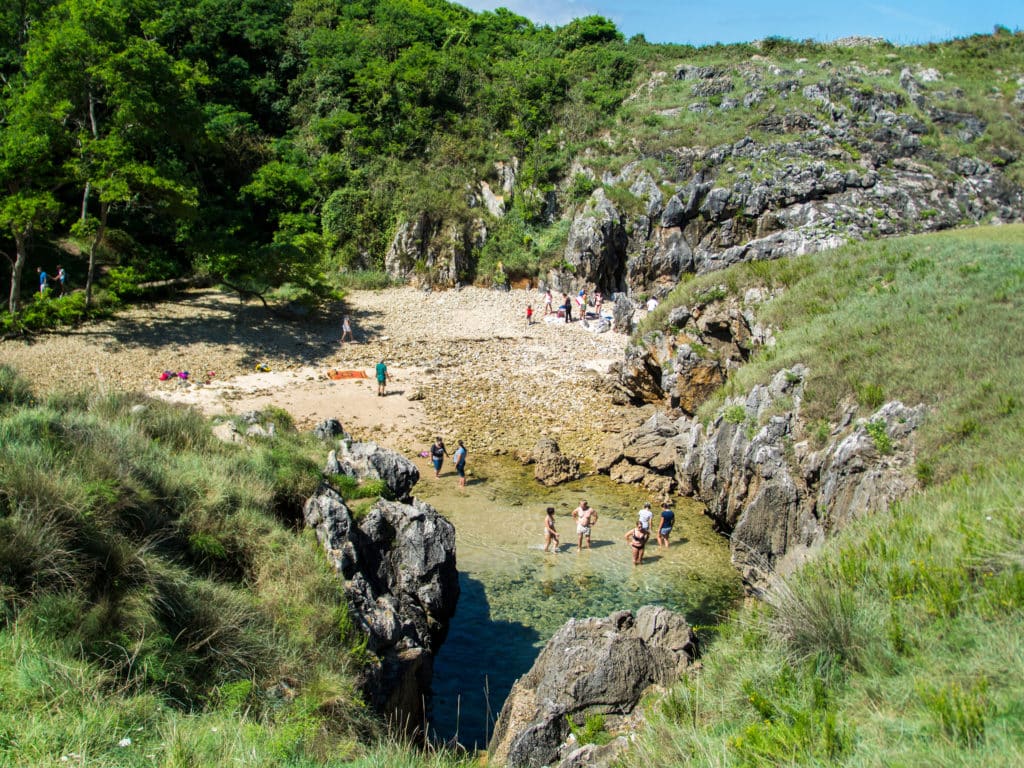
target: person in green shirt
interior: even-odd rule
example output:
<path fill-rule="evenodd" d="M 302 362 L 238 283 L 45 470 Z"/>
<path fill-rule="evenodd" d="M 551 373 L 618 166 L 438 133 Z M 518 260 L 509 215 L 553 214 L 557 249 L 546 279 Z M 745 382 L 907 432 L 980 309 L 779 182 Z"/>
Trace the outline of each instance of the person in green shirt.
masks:
<path fill-rule="evenodd" d="M 382 359 L 376 366 L 376 377 L 378 384 L 378 396 L 385 396 L 386 392 L 385 388 L 388 380 L 387 366 Z"/>

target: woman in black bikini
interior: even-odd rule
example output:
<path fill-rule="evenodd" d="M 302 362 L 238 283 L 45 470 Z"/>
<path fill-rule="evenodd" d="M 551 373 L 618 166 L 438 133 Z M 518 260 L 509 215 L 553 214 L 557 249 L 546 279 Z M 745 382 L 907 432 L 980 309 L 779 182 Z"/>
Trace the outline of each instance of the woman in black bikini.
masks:
<path fill-rule="evenodd" d="M 633 529 L 627 532 L 624 539 L 629 543 L 632 549 L 633 563 L 634 566 L 642 565 L 644 550 L 648 535 L 639 521 L 638 521 Z"/>

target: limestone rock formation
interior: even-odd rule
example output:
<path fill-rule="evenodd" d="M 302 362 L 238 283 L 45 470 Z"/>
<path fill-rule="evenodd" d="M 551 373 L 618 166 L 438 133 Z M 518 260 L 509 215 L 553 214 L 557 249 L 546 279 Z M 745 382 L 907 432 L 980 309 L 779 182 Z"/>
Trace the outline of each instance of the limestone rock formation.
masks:
<path fill-rule="evenodd" d="M 535 768 L 550 764 L 576 750 L 561 748 L 569 733 L 566 716 L 581 726 L 587 714 L 604 713 L 607 727 L 614 731 L 623 716 L 631 712 L 642 696 L 652 685 L 667 685 L 679 678 L 697 655 L 696 638 L 683 616 L 662 607 L 644 606 L 636 614 L 620 611 L 606 618 L 571 619 L 546 644 L 529 672 L 515 683 L 499 717 L 489 749 L 490 761 L 513 768 Z"/>
<path fill-rule="evenodd" d="M 788 572 L 821 545 L 824 539 L 858 516 L 879 509 L 906 495 L 917 485 L 911 471 L 914 433 L 927 413 L 924 405 L 911 408 L 897 402 L 889 402 L 865 419 L 853 420 L 856 407 L 851 406 L 843 420 L 822 435 L 820 426 L 813 430 L 799 417 L 806 371 L 802 365 L 778 373 L 767 386 L 755 386 L 746 397 L 730 399 L 709 426 L 688 415 L 673 419 L 661 412 L 623 435 L 616 463 L 598 465 L 616 480 L 639 482 L 655 491 L 666 487 L 701 500 L 720 529 L 729 533 L 733 561 L 753 590 L 767 585 L 776 573 Z"/>
<path fill-rule="evenodd" d="M 409 499 L 412 489 L 419 479 L 419 471 L 413 463 L 399 453 L 383 448 L 374 442 L 354 442 L 342 440 L 338 452 L 330 452 L 324 474 L 344 474 L 362 480 L 382 480 L 388 488 L 391 496 L 396 499 L 405 501 Z"/>
<path fill-rule="evenodd" d="M 668 398 L 670 406 L 692 416 L 703 401 L 725 381 L 729 372 L 743 364 L 754 348 L 774 345 L 773 333 L 757 322 L 753 310 L 754 306 L 772 297 L 775 293 L 765 290 L 751 290 L 741 299 L 719 300 L 720 293 L 712 289 L 706 293 L 707 298 L 690 307 L 674 307 L 667 319 L 667 330 L 647 334 L 629 346 L 619 371 L 619 384 L 632 403 L 658 402 Z"/>
<path fill-rule="evenodd" d="M 345 593 L 354 623 L 368 638 L 368 648 L 378 660 L 367 667 L 362 684 L 363 693 L 377 711 L 413 730 L 424 720 L 423 702 L 430 686 L 433 658 L 445 637 L 460 591 L 455 560 L 455 527 L 428 505 L 417 500 L 410 504 L 380 500 L 357 525 L 341 497 L 326 483 L 305 503 L 304 514 L 306 525 L 314 529 L 334 569 L 345 581 Z"/>
<path fill-rule="evenodd" d="M 557 442 L 550 438 L 541 438 L 534 447 L 528 457 L 526 463 L 534 465 L 534 473 L 535 479 L 545 486 L 552 486 L 579 478 L 579 461 L 562 454 Z"/>
<path fill-rule="evenodd" d="M 424 214 L 413 220 L 401 223 L 397 228 L 385 257 L 385 270 L 392 279 L 416 282 L 426 286 L 454 287 L 464 280 L 471 272 L 472 253 L 485 243 L 487 235 L 487 226 L 483 218 L 475 218 L 465 221 L 446 221 Z"/>
<path fill-rule="evenodd" d="M 339 420 L 335 418 L 330 418 L 320 421 L 312 430 L 315 437 L 324 440 L 329 440 L 335 437 L 343 436 L 344 432 L 343 426 Z"/>

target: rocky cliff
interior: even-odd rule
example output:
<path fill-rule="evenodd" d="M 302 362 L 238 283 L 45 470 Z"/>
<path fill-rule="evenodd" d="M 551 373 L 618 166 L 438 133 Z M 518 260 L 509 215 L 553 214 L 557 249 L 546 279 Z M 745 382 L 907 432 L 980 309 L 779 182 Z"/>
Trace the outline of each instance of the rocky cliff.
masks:
<path fill-rule="evenodd" d="M 1017 99 L 989 92 L 987 99 L 1006 102 L 996 126 L 983 109 L 970 110 L 969 93 L 937 70 L 899 61 L 897 53 L 837 65 L 823 56 L 816 62 L 760 54 L 713 66 L 694 61 L 678 61 L 673 73 L 655 72 L 623 110 L 644 127 L 623 123 L 578 156 L 544 208 L 543 222 L 562 210 L 571 220 L 562 256 L 540 278 L 561 292 L 585 288 L 630 295 L 665 292 L 687 273 L 703 273 L 745 261 L 770 259 L 832 248 L 851 240 L 936 230 L 985 221 L 1020 221 L 1024 212 L 1024 190 L 1001 170 L 1018 162 L 1023 104 Z M 399 224 L 387 259 L 391 276 L 451 285 L 470 274 L 475 251 L 487 238 L 488 223 L 500 219 L 517 197 L 532 200 L 540 192 L 517 184 L 516 163 L 502 164 L 500 199 L 484 181 L 467 190 L 468 215 L 456 223 L 415 219 Z M 576 204 L 580 178 L 594 190 L 587 200 Z M 1016 123 L 1009 137 L 1002 126 L 1006 118 Z M 707 124 L 695 138 L 694 119 Z"/>
<path fill-rule="evenodd" d="M 326 482 L 304 506 L 305 523 L 315 531 L 332 566 L 344 580 L 350 615 L 356 627 L 365 635 L 372 660 L 363 671 L 362 690 L 372 706 L 400 728 L 413 733 L 424 721 L 424 702 L 430 686 L 434 656 L 443 641 L 460 593 L 455 558 L 455 533 L 453 525 L 426 503 L 378 500 L 364 517 L 356 521 L 339 493 Z M 414 466 L 401 456 L 372 444 L 349 444 L 343 440 L 340 457 L 332 451 L 327 468 L 328 477 L 341 472 L 363 479 L 384 479 L 391 496 L 405 498 L 419 475 Z"/>
<path fill-rule="evenodd" d="M 574 766 L 595 764 L 589 750 L 582 756 L 570 736 L 569 720 L 581 727 L 587 716 L 602 715 L 610 731 L 620 730 L 644 693 L 654 685 L 669 685 L 679 679 L 697 655 L 696 638 L 683 616 L 661 607 L 645 606 L 635 614 L 621 611 L 606 618 L 570 619 L 547 643 L 528 673 L 515 683 L 501 711 L 488 751 L 491 763 L 517 768 L 537 768 L 543 765 Z"/>
<path fill-rule="evenodd" d="M 851 403 L 838 424 L 810 426 L 799 417 L 806 369 L 799 366 L 778 373 L 767 386 L 756 386 L 744 397 L 731 398 L 707 425 L 686 414 L 674 418 L 660 410 L 607 447 L 598 468 L 623 481 L 640 482 L 657 493 L 677 492 L 701 500 L 722 531 L 729 533 L 733 561 L 755 591 L 769 583 L 774 574 L 789 572 L 854 517 L 883 508 L 916 488 L 913 470 L 913 434 L 927 414 L 924 406 L 908 407 L 898 402 L 888 402 L 867 418 L 853 419 L 858 408 Z"/>

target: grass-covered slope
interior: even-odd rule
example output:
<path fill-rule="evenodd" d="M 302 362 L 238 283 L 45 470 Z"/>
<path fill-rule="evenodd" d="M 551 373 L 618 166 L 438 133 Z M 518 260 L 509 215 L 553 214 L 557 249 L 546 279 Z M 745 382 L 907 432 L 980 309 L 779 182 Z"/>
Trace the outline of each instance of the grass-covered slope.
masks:
<path fill-rule="evenodd" d="M 670 303 L 689 304 L 702 294 L 740 292 L 751 284 L 781 286 L 785 293 L 760 309 L 759 316 L 779 328 L 777 347 L 762 352 L 729 383 L 729 391 L 742 392 L 781 368 L 800 361 L 810 368 L 803 413 L 812 421 L 831 417 L 842 400 L 855 397 L 866 409 L 892 397 L 933 407 L 918 444 L 918 477 L 928 487 L 905 502 L 853 525 L 833 540 L 820 557 L 779 588 L 769 601 L 736 615 L 704 660 L 704 672 L 650 705 L 649 729 L 627 761 L 632 765 L 1015 765 L 1024 763 L 1024 522 L 1022 513 L 1024 417 L 1022 413 L 1024 227 L 1003 227 L 880 242 L 784 262 L 754 264 L 697 279 L 677 289 Z M 649 322 L 651 328 L 669 311 L 666 303 Z"/>
<path fill-rule="evenodd" d="M 287 416 L 277 413 L 278 438 L 245 447 L 223 444 L 212 436 L 209 422 L 194 412 L 133 396 L 58 396 L 39 403 L 10 369 L 0 367 L 0 766 L 83 764 L 102 766 L 317 765 L 362 754 L 358 741 L 377 730 L 354 688 L 361 650 L 349 619 L 341 581 L 331 572 L 314 537 L 295 528 L 303 500 L 318 483 L 322 446 L 287 430 Z"/>

